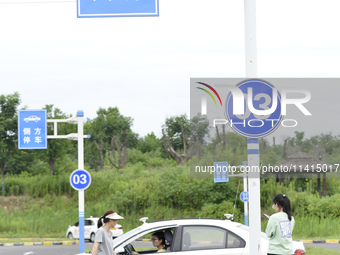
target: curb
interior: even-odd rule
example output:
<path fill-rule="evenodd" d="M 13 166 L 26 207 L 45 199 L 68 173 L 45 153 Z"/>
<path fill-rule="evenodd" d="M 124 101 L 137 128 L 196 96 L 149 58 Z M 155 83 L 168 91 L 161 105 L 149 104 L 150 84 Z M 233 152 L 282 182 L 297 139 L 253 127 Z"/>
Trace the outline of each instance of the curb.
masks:
<path fill-rule="evenodd" d="M 0 243 L 0 246 L 7 246 L 5 247 L 12 246 L 40 246 L 45 245 L 43 246 L 50 245 L 75 245 L 79 244 L 79 241 L 77 240 L 75 241 L 62 241 L 38 242 L 28 242 L 10 243 Z"/>
<path fill-rule="evenodd" d="M 300 240 L 298 241 L 305 243 L 303 244 L 316 243 L 320 243 L 335 244 L 339 244 L 340 242 L 340 240 L 338 239 L 328 239 L 324 240 Z"/>
<path fill-rule="evenodd" d="M 340 240 L 336 239 L 332 239 L 330 240 L 326 240 L 326 243 L 329 244 L 339 244 L 340 242 Z"/>

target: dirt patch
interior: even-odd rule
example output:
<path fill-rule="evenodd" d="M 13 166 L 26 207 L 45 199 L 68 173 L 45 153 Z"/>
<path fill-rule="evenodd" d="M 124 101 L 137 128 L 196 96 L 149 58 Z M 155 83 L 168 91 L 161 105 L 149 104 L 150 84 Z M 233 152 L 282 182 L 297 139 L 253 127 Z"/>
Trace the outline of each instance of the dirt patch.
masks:
<path fill-rule="evenodd" d="M 0 196 L 0 210 L 2 210 L 7 211 L 11 213 L 14 211 L 18 210 L 23 211 L 28 210 L 34 203 L 34 205 L 38 205 L 38 207 L 49 206 L 53 205 L 54 201 L 54 199 L 49 196 L 45 196 L 44 198 L 33 198 L 29 196 Z M 63 201 L 71 201 L 71 199 L 66 196 L 62 196 Z"/>
<path fill-rule="evenodd" d="M 0 196 L 0 201 L 1 209 L 6 210 L 10 211 L 8 212 L 12 212 L 15 210 L 22 210 L 26 208 L 29 202 L 29 197 L 27 196 Z"/>

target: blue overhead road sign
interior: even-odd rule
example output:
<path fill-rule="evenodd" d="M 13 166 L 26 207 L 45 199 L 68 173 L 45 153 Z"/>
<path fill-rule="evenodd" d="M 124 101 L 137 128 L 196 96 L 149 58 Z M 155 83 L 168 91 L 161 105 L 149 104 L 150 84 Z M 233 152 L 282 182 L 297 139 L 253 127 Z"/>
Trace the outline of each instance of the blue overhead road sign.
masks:
<path fill-rule="evenodd" d="M 18 115 L 18 149 L 47 149 L 47 127 L 46 110 L 19 110 Z"/>
<path fill-rule="evenodd" d="M 159 11 L 158 0 L 77 0 L 77 17 L 111 17 L 134 16 L 159 16 Z"/>

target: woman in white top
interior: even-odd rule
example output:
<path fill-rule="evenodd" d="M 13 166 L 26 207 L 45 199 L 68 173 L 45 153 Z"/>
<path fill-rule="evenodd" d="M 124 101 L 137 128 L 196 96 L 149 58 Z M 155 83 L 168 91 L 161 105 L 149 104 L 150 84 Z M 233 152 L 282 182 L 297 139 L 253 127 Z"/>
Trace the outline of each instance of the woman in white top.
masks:
<path fill-rule="evenodd" d="M 105 212 L 103 216 L 99 218 L 98 222 L 97 223 L 98 229 L 95 236 L 95 241 L 92 250 L 92 255 L 116 255 L 116 254 L 113 250 L 113 241 L 110 229 L 115 227 L 116 224 L 119 219 L 125 219 L 112 210 L 108 210 L 110 211 Z"/>

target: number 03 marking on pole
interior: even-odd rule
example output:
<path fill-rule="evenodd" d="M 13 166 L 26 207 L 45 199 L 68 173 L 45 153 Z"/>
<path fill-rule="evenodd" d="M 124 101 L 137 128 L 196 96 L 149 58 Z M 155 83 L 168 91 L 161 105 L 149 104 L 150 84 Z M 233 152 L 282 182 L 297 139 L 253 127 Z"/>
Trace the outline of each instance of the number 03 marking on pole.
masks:
<path fill-rule="evenodd" d="M 90 186 L 91 182 L 91 176 L 89 172 L 85 170 L 81 169 L 76 169 L 78 170 L 73 171 L 70 176 L 70 183 L 72 187 L 76 190 L 84 190 L 88 188 Z"/>

